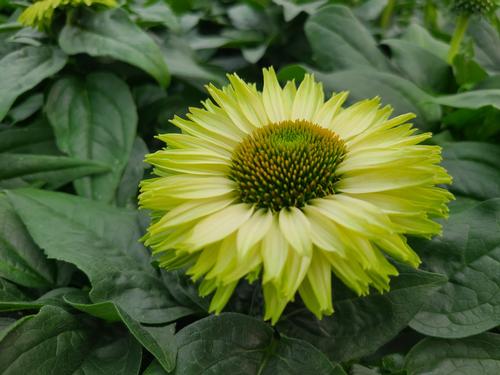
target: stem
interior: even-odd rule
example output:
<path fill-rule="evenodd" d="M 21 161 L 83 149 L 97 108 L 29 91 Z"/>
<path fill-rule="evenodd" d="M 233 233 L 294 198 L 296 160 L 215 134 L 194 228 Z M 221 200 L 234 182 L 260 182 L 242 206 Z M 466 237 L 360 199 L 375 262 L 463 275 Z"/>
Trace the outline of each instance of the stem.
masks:
<path fill-rule="evenodd" d="M 384 31 L 385 30 L 387 29 L 391 20 L 394 9 L 396 4 L 396 0 L 389 0 L 385 8 L 381 18 L 381 27 Z"/>
<path fill-rule="evenodd" d="M 461 43 L 468 25 L 470 16 L 467 14 L 463 14 L 458 17 L 457 22 L 451 42 L 447 60 L 450 65 L 453 61 L 460 48 Z"/>

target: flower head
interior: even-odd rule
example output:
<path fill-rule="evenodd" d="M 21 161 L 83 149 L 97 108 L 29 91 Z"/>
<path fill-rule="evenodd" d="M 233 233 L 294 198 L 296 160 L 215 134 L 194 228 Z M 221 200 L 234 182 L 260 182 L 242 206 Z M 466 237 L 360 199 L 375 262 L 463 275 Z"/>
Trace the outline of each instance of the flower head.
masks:
<path fill-rule="evenodd" d="M 466 14 L 489 14 L 493 12 L 498 6 L 498 0 L 454 0 L 453 4 L 453 8 L 456 12 Z"/>
<path fill-rule="evenodd" d="M 109 7 L 114 7 L 117 5 L 116 0 L 40 0 L 32 4 L 21 13 L 18 20 L 21 24 L 35 28 L 42 29 L 49 27 L 52 21 L 53 15 L 55 10 L 64 6 L 76 7 L 82 5 L 90 6 L 94 4 L 100 4 Z"/>
<path fill-rule="evenodd" d="M 201 279 L 200 294 L 205 295 L 215 292 L 209 309 L 218 313 L 223 309 L 240 279 L 246 277 L 252 281 L 261 277 L 265 302 L 265 318 L 276 322 L 287 304 L 298 292 L 306 305 L 318 318 L 333 312 L 331 286 L 332 272 L 359 295 L 367 295 L 371 286 L 381 291 L 388 290 L 390 277 L 398 272 L 383 254 L 416 267 L 421 261 L 406 241 L 405 234 L 429 237 L 440 232 L 440 226 L 432 218 L 448 216 L 447 202 L 454 197 L 446 190 L 434 185 L 451 183 L 451 178 L 443 168 L 437 165 L 441 159 L 441 147 L 418 144 L 430 137 L 430 133 L 418 134 L 407 121 L 415 116 L 410 114 L 389 118 L 393 109 L 387 106 L 381 108 L 379 98 L 361 101 L 347 108 L 341 107 L 348 96 L 343 91 L 325 101 L 322 85 L 307 74 L 299 87 L 289 81 L 282 89 L 272 68 L 264 70 L 264 86 L 261 93 L 254 84 L 247 84 L 236 75 L 229 75 L 230 85 L 221 89 L 209 85 L 208 90 L 212 98 L 203 103 L 203 108 L 191 108 L 187 119 L 176 117 L 171 121 L 182 130 L 182 134 L 165 134 L 158 136 L 169 147 L 147 156 L 147 161 L 155 167 L 156 178 L 141 182 L 140 206 L 153 210 L 153 221 L 145 238 L 162 267 L 169 269 L 185 267 L 194 280 Z"/>

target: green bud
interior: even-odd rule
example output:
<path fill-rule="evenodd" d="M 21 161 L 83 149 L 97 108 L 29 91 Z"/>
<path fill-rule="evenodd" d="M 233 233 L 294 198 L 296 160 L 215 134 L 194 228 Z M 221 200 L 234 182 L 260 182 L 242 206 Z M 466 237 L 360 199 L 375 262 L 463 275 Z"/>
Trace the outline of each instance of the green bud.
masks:
<path fill-rule="evenodd" d="M 454 0 L 453 8 L 457 13 L 473 15 L 471 14 L 489 14 L 495 11 L 498 6 L 498 0 Z"/>

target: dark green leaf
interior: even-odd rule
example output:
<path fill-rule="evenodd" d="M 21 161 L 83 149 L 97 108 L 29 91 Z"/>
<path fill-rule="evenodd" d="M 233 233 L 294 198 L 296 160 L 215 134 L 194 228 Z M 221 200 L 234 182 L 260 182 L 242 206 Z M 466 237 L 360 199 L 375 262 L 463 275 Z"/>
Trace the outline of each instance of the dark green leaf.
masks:
<path fill-rule="evenodd" d="M 0 372 L 5 375 L 15 375 L 23 373 L 34 375 L 56 374 L 61 375 L 87 374 L 98 375 L 131 375 L 138 374 L 141 360 L 141 346 L 127 333 L 114 334 L 103 329 L 97 329 L 87 322 L 72 315 L 59 308 L 51 306 L 47 306 L 42 308 L 38 314 L 25 321 L 7 334 L 0 343 Z"/>
<path fill-rule="evenodd" d="M 8 191 L 8 197 L 37 244 L 42 248 L 49 257 L 72 263 L 88 275 L 93 287 L 90 296 L 93 303 L 112 301 L 121 307 L 137 321 L 149 323 L 164 323 L 192 313 L 192 309 L 181 306 L 174 300 L 158 275 L 149 262 L 149 256 L 143 246 L 138 241 L 141 235 L 136 211 L 132 210 L 115 208 L 83 198 L 61 193 L 56 193 L 30 189 Z"/>
<path fill-rule="evenodd" d="M 452 95 L 435 97 L 433 100 L 434 103 L 456 108 L 470 108 L 475 109 L 487 106 L 492 106 L 500 110 L 500 89 L 488 89 L 486 90 L 475 90 Z"/>
<path fill-rule="evenodd" d="M 205 64 L 199 60 L 194 51 L 190 49 L 185 40 L 172 35 L 168 37 L 165 43 L 164 53 L 165 59 L 168 65 L 171 74 L 189 82 L 196 86 L 201 87 L 205 84 L 212 82 L 218 84 L 222 84 L 226 82 L 224 75 L 220 70 L 207 64 Z"/>
<path fill-rule="evenodd" d="M 20 285 L 33 288 L 46 288 L 55 284 L 55 264 L 51 261 L 47 260 L 41 249 L 34 243 L 22 222 L 17 215 L 9 203 L 5 196 L 0 196 L 0 239 L 0 276 Z"/>
<path fill-rule="evenodd" d="M 424 339 L 413 348 L 407 356 L 406 361 L 406 369 L 408 375 L 453 375 L 457 374 L 476 375 L 496 375 L 500 373 L 500 335 L 491 333 L 486 333 L 481 335 L 458 340 L 451 340 L 431 338 Z"/>
<path fill-rule="evenodd" d="M 141 68 L 152 76 L 163 86 L 167 86 L 171 78 L 159 47 L 152 38 L 130 20 L 126 12 L 121 9 L 115 9 L 96 13 L 89 10 L 78 19 L 76 24 L 66 24 L 59 36 L 59 44 L 64 51 L 71 55 L 81 53 L 86 53 L 92 56 L 109 56 Z"/>
<path fill-rule="evenodd" d="M 126 83 L 114 75 L 107 73 L 94 73 L 87 76 L 85 81 L 72 77 L 60 79 L 52 88 L 49 94 L 46 109 L 47 115 L 54 130 L 58 146 L 62 151 L 80 159 L 96 161 L 108 166 L 110 170 L 108 173 L 79 180 L 74 183 L 79 194 L 93 199 L 108 202 L 113 202 L 124 169 L 128 161 L 133 145 L 137 124 L 137 115 L 135 105 L 131 94 Z"/>
<path fill-rule="evenodd" d="M 149 151 L 142 138 L 136 137 L 126 166 L 119 184 L 116 196 L 116 201 L 119 206 L 126 206 L 128 205 L 135 206 L 139 183 L 144 175 L 144 170 L 149 166 L 144 161 L 145 156 Z"/>
<path fill-rule="evenodd" d="M 12 124 L 15 124 L 22 121 L 27 119 L 43 107 L 44 97 L 42 93 L 38 93 L 30 96 L 25 100 L 18 105 L 14 107 L 9 111 L 7 116 Z"/>
<path fill-rule="evenodd" d="M 32 47 L 28 46 L 17 50 L 7 55 L 0 60 L 0 121 L 4 118 L 10 108 L 18 96 L 32 88 L 46 78 L 56 73 L 65 66 L 67 58 L 64 53 L 57 48 L 50 46 Z"/>
<path fill-rule="evenodd" d="M 88 296 L 84 296 L 80 293 L 71 293 L 64 296 L 64 301 L 71 306 L 76 309 L 86 313 L 90 315 L 110 322 L 122 321 L 119 315 L 115 304 L 111 301 L 105 302 L 92 303 Z"/>
<path fill-rule="evenodd" d="M 53 155 L 60 154 L 60 151 L 58 150 L 54 140 L 54 134 L 49 124 L 44 121 L 40 121 L 26 127 L 20 128 L 15 127 L 13 128 L 4 130 L 0 132 L 0 152 L 18 153 L 48 154 Z"/>
<path fill-rule="evenodd" d="M 0 301 L 21 301 L 27 299 L 28 297 L 22 292 L 13 284 L 4 279 L 0 278 Z"/>
<path fill-rule="evenodd" d="M 445 91 L 453 78 L 450 66 L 444 61 L 435 55 L 423 48 L 413 43 L 398 39 L 389 39 L 382 42 L 390 47 L 393 60 L 402 72 L 413 82 L 422 89 L 436 92 Z"/>
<path fill-rule="evenodd" d="M 429 52 L 440 58 L 441 60 L 446 61 L 449 48 L 448 44 L 438 39 L 434 38 L 428 30 L 416 23 L 413 23 L 406 29 L 402 37 L 402 40 L 410 42 L 423 48 Z"/>
<path fill-rule="evenodd" d="M 318 79 L 323 82 L 327 90 L 338 92 L 342 90 L 350 91 L 350 100 L 351 102 L 373 97 L 380 96 L 384 104 L 388 104 L 394 107 L 396 115 L 411 112 L 416 114 L 415 124 L 423 131 L 432 130 L 441 116 L 441 110 L 439 105 L 432 102 L 432 97 L 420 89 L 411 82 L 400 77 L 389 73 L 376 72 L 369 69 L 357 69 L 355 70 L 349 70 L 332 73 L 315 73 Z"/>
<path fill-rule="evenodd" d="M 13 188 L 33 186 L 43 186 L 49 189 L 56 189 L 70 182 L 85 176 L 106 172 L 110 169 L 105 165 L 90 161 L 61 156 L 38 155 L 32 154 L 18 154 L 2 153 L 0 157 L 0 188 Z"/>
<path fill-rule="evenodd" d="M 472 142 L 456 142 L 443 144 L 443 165 L 453 178 L 453 183 L 449 188 L 455 195 L 471 198 L 478 200 L 485 200 L 500 196 L 500 146 L 488 143 Z"/>
<path fill-rule="evenodd" d="M 158 361 L 165 370 L 172 371 L 175 367 L 175 363 L 177 351 L 176 341 L 174 336 L 175 328 L 175 324 L 164 326 L 149 326 L 141 324 L 128 315 L 123 309 L 117 307 L 118 314 L 129 330 L 134 336 Z"/>
<path fill-rule="evenodd" d="M 489 22 L 481 17 L 477 17 L 476 19 L 473 19 L 468 29 L 468 33 L 473 37 L 475 44 L 475 52 L 476 58 L 480 65 L 484 68 L 491 74 L 496 74 L 500 73 L 500 37 L 497 29 Z"/>
<path fill-rule="evenodd" d="M 448 275 L 449 281 L 437 292 L 431 296 L 410 324 L 412 328 L 426 335 L 449 338 L 459 338 L 481 333 L 500 324 L 500 199 L 492 199 L 450 217 L 444 224 L 444 232 L 442 237 L 437 237 L 430 241 L 420 241 L 413 244 L 430 270 Z"/>
<path fill-rule="evenodd" d="M 370 295 L 365 297 L 350 296 L 344 299 L 334 300 L 334 307 L 335 311 L 332 316 L 318 320 L 305 309 L 292 311 L 289 315 L 285 315 L 282 322 L 278 326 L 288 335 L 305 339 L 320 349 L 335 361 L 346 361 L 364 356 L 373 352 L 398 334 L 416 314 L 431 294 L 447 281 L 445 277 L 438 274 L 415 270 L 405 267 L 400 270 L 400 275 L 392 280 L 390 291 L 384 294 L 374 292 Z M 334 297 L 336 292 L 334 288 Z"/>
<path fill-rule="evenodd" d="M 22 298 L 16 298 L 6 299 L 0 300 L 0 311 L 8 311 L 31 310 L 37 310 L 46 305 L 50 305 L 62 307 L 66 307 L 65 306 L 64 296 L 69 293 L 74 293 L 79 291 L 78 289 L 65 287 L 63 288 L 54 289 L 48 292 L 36 299 L 32 300 L 25 296 Z"/>
<path fill-rule="evenodd" d="M 182 329 L 176 336 L 179 350 L 177 360 L 177 364 L 174 374 L 181 375 L 215 375 L 227 373 L 237 375 L 285 375 L 301 374 L 345 375 L 341 367 L 333 364 L 319 351 L 309 344 L 300 340 L 290 338 L 283 336 L 278 339 L 270 326 L 260 320 L 244 315 L 232 313 L 228 313 L 218 316 L 212 316 L 198 321 Z"/>
<path fill-rule="evenodd" d="M 159 363 L 157 360 L 153 360 L 150 365 L 146 368 L 142 375 L 168 375 L 168 374 Z"/>
<path fill-rule="evenodd" d="M 354 16 L 349 9 L 343 6 L 334 5 L 323 8 L 318 12 L 309 18 L 305 26 L 305 31 L 312 48 L 315 57 L 320 67 L 327 70 L 331 70 L 350 69 L 358 67 L 372 67 L 378 70 L 385 71 L 390 71 L 389 66 L 385 57 L 378 48 L 375 40 L 368 31 Z"/>

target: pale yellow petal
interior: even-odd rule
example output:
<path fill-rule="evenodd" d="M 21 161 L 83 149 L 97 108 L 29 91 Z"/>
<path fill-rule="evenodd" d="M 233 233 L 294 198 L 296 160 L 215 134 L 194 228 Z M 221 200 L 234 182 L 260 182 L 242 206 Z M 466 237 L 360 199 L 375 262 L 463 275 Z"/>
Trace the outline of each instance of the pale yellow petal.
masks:
<path fill-rule="evenodd" d="M 273 217 L 270 227 L 263 239 L 261 243 L 261 256 L 263 261 L 264 269 L 263 282 L 264 284 L 268 282 L 279 278 L 283 269 L 289 252 L 288 248 L 289 246 L 281 231 L 280 230 L 277 217 Z"/>
<path fill-rule="evenodd" d="M 251 205 L 243 204 L 233 204 L 201 220 L 192 230 L 190 237 L 182 245 L 183 248 L 192 249 L 202 248 L 207 245 L 216 242 L 225 238 L 237 230 L 249 219 L 253 212 Z M 234 250 L 236 254 L 236 245 Z"/>
<path fill-rule="evenodd" d="M 295 207 L 281 209 L 279 216 L 279 226 L 283 235 L 287 240 L 293 249 L 299 254 L 303 256 L 309 257 L 311 256 L 312 248 L 311 231 L 310 224 L 307 218 L 301 210 Z"/>
<path fill-rule="evenodd" d="M 348 92 L 342 92 L 333 95 L 330 99 L 324 103 L 314 115 L 312 119 L 312 122 L 320 125 L 327 128 L 330 128 L 334 118 L 338 114 L 341 109 L 342 104 L 344 103 L 348 96 Z"/>
<path fill-rule="evenodd" d="M 273 216 L 271 210 L 258 209 L 246 223 L 242 225 L 238 231 L 237 240 L 237 247 L 238 255 L 240 259 L 244 258 L 250 249 L 266 235 L 270 228 L 273 220 Z"/>
<path fill-rule="evenodd" d="M 376 97 L 377 98 L 361 101 L 347 108 L 339 113 L 333 120 L 329 128 L 339 135 L 342 139 L 347 140 L 361 133 L 371 126 L 376 118 L 378 109 L 380 104 L 380 98 Z"/>
<path fill-rule="evenodd" d="M 324 100 L 324 96 L 322 84 L 315 81 L 313 76 L 309 74 L 306 74 L 297 91 L 292 108 L 292 119 L 312 120 L 323 104 Z"/>
<path fill-rule="evenodd" d="M 274 69 L 272 67 L 268 69 L 263 69 L 264 84 L 262 93 L 263 105 L 271 122 L 280 122 L 289 119 L 285 106 L 282 89 L 277 79 Z"/>

